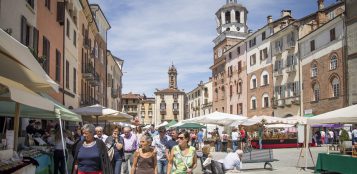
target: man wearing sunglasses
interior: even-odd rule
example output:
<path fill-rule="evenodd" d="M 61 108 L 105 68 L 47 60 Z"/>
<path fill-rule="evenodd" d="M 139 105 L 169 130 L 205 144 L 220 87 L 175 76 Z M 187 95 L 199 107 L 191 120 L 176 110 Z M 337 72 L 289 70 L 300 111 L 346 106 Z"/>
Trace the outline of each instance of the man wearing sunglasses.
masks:
<path fill-rule="evenodd" d="M 166 149 L 166 145 L 171 138 L 170 137 L 166 135 L 166 131 L 165 127 L 159 127 L 158 132 L 159 130 L 159 135 L 155 136 L 153 140 L 152 145 L 153 146 L 156 148 L 157 154 L 157 162 L 158 174 L 166 174 L 168 161 L 167 162 Z"/>

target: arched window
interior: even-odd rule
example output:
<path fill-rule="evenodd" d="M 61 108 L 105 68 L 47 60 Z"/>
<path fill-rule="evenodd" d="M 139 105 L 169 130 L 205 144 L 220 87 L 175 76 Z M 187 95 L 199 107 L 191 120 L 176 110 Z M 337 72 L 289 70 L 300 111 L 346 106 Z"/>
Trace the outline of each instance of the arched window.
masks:
<path fill-rule="evenodd" d="M 239 11 L 235 11 L 235 18 L 238 24 L 239 23 L 241 22 L 240 19 L 240 12 Z M 238 29 L 238 31 L 239 31 L 239 30 Z"/>
<path fill-rule="evenodd" d="M 318 72 L 317 65 L 315 62 L 313 65 L 312 63 L 311 70 L 311 77 L 316 77 Z"/>
<path fill-rule="evenodd" d="M 230 11 L 227 11 L 225 14 L 225 21 L 226 19 L 225 23 L 228 24 L 226 23 L 231 23 L 231 15 Z"/>
<path fill-rule="evenodd" d="M 337 67 L 337 57 L 335 54 L 331 57 L 330 62 L 330 70 L 335 70 Z"/>
<path fill-rule="evenodd" d="M 257 105 L 256 97 L 254 95 L 252 98 L 251 96 L 251 100 L 250 104 L 251 102 L 251 107 L 249 107 L 253 110 L 255 110 Z"/>
<path fill-rule="evenodd" d="M 264 95 L 263 93 L 262 100 L 262 108 L 269 108 L 270 104 L 269 100 L 269 96 L 266 92 Z"/>
<path fill-rule="evenodd" d="M 316 82 L 313 86 L 313 101 L 317 101 L 315 102 L 319 101 L 320 97 L 320 90 L 318 82 L 317 84 Z"/>
<path fill-rule="evenodd" d="M 268 72 L 264 70 L 261 74 L 261 86 L 265 86 L 269 84 L 269 76 Z"/>
<path fill-rule="evenodd" d="M 338 78 L 336 77 L 334 77 L 331 84 L 332 86 L 331 90 L 332 88 L 332 96 L 334 97 L 338 97 L 339 95 L 340 83 Z"/>
<path fill-rule="evenodd" d="M 251 78 L 250 83 L 250 89 L 255 89 L 257 86 L 257 80 L 255 75 L 254 74 Z"/>

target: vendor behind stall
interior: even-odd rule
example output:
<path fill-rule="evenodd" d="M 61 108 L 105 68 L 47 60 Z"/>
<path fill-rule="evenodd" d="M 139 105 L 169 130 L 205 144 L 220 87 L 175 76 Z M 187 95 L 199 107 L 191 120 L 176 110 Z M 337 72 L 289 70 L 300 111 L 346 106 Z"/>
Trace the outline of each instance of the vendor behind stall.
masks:
<path fill-rule="evenodd" d="M 35 120 L 29 120 L 29 124 L 26 128 L 26 133 L 29 134 L 35 134 L 36 133 L 35 124 Z"/>

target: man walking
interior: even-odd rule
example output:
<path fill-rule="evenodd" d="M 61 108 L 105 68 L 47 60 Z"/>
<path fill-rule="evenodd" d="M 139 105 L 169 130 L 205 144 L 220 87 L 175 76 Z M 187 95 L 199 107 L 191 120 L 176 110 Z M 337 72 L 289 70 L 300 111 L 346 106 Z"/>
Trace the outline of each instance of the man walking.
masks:
<path fill-rule="evenodd" d="M 129 163 L 130 161 L 130 166 L 132 166 L 133 162 L 133 155 L 137 148 L 137 140 L 138 142 L 136 135 L 131 132 L 131 128 L 129 127 L 125 127 L 124 129 L 124 133 L 125 134 L 121 135 L 124 139 L 124 157 L 125 161 L 122 163 L 123 169 L 123 174 L 129 174 L 130 170 L 128 162 Z"/>
<path fill-rule="evenodd" d="M 356 141 L 357 143 L 357 127 L 355 127 L 352 132 L 352 142 L 353 146 L 355 144 L 357 144 Z"/>
<path fill-rule="evenodd" d="M 157 152 L 157 162 L 158 174 L 166 174 L 167 170 L 167 166 L 168 162 L 166 154 L 166 146 L 168 142 L 170 139 L 170 137 L 166 135 L 166 131 L 165 127 L 159 127 L 159 135 L 155 136 L 152 143 L 152 146 L 154 146 Z"/>
<path fill-rule="evenodd" d="M 96 133 L 96 135 L 94 135 L 94 137 L 101 140 L 105 143 L 105 142 L 108 137 L 108 136 L 103 133 L 103 127 L 99 126 L 98 125 L 95 129 Z"/>

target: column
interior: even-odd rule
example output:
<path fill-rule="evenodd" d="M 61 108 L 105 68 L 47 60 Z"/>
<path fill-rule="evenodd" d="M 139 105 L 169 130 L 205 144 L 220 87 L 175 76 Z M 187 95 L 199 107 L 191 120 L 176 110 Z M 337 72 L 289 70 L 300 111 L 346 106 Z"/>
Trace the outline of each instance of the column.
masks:
<path fill-rule="evenodd" d="M 232 9 L 230 14 L 231 16 L 231 21 L 232 23 L 237 21 L 235 17 L 235 11 L 236 10 Z"/>
<path fill-rule="evenodd" d="M 222 25 L 225 24 L 226 24 L 225 19 L 225 14 L 222 10 L 221 15 L 221 21 Z"/>

